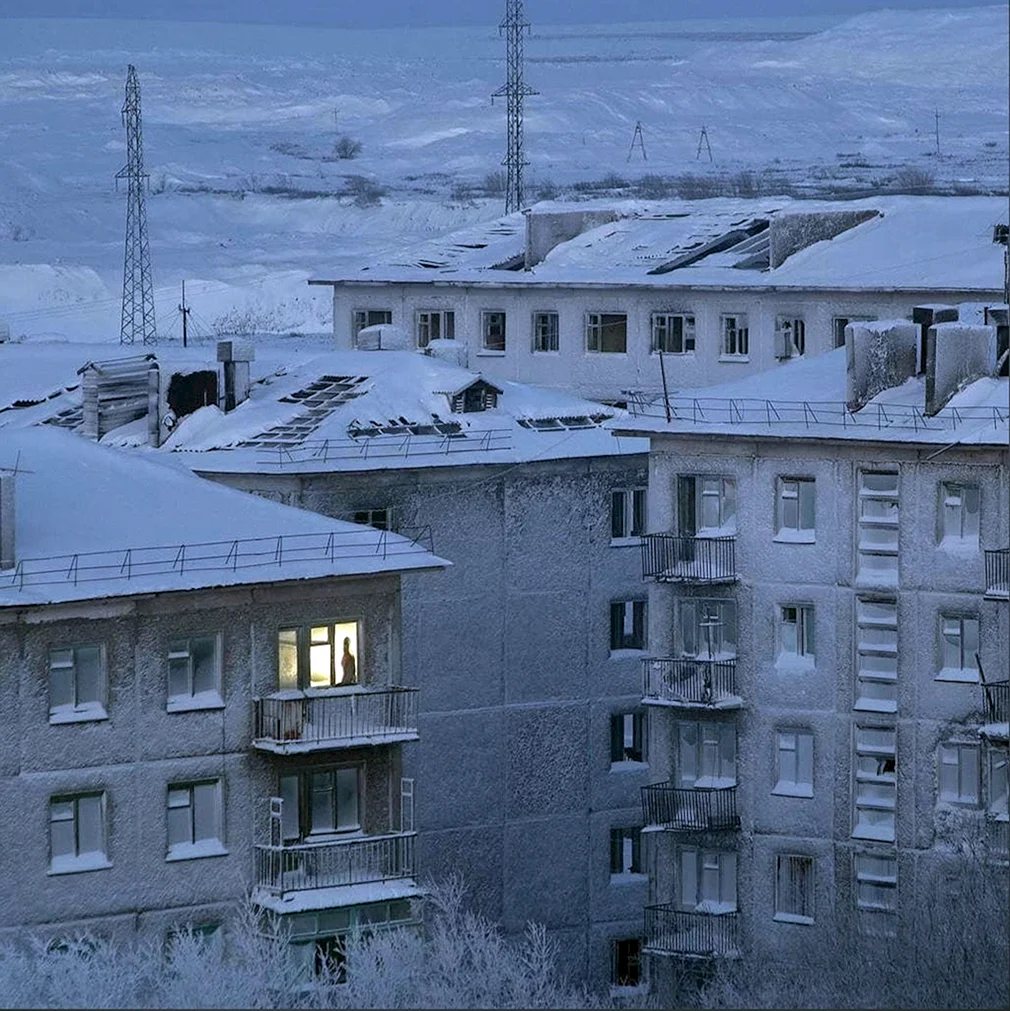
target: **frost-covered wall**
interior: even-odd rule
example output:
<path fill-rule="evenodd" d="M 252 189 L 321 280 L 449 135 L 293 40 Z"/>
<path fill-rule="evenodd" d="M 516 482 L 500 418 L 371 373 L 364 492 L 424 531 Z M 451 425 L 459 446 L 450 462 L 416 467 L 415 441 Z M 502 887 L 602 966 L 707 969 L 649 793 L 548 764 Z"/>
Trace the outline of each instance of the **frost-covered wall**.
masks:
<path fill-rule="evenodd" d="M 847 402 L 850 410 L 858 410 L 881 391 L 899 386 L 916 374 L 916 357 L 919 334 L 917 325 L 901 320 L 881 320 L 871 323 L 853 323 L 846 326 Z"/>
<path fill-rule="evenodd" d="M 526 214 L 524 269 L 529 269 L 541 262 L 554 247 L 575 237 L 591 228 L 617 220 L 619 214 L 612 210 L 580 210 L 558 211 L 534 210 Z"/>
<path fill-rule="evenodd" d="M 947 322 L 930 326 L 927 335 L 926 387 L 926 413 L 930 415 L 938 413 L 956 392 L 969 382 L 987 375 L 994 375 L 996 370 L 996 327 L 972 325 L 956 322 Z"/>
<path fill-rule="evenodd" d="M 862 209 L 861 210 L 806 213 L 785 213 L 772 216 L 769 228 L 770 246 L 770 268 L 776 268 L 795 252 L 804 249 L 817 242 L 831 239 L 865 221 L 878 216 L 879 211 Z"/>

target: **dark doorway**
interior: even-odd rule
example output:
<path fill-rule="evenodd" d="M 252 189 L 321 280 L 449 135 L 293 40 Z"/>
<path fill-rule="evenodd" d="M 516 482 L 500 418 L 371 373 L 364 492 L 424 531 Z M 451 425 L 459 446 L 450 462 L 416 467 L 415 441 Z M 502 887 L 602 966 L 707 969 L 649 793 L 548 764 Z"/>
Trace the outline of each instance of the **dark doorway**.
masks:
<path fill-rule="evenodd" d="M 178 418 L 188 415 L 200 408 L 211 404 L 218 405 L 218 376 L 216 371 L 205 370 L 189 373 L 174 373 L 170 381 L 167 397 L 169 407 Z"/>

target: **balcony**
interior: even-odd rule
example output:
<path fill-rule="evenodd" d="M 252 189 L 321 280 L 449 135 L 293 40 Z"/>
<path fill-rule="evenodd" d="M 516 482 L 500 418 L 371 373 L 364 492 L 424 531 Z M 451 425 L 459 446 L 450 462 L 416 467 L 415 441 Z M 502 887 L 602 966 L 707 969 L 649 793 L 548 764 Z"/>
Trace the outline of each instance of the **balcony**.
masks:
<path fill-rule="evenodd" d="M 985 700 L 984 724 L 980 729 L 980 733 L 991 739 L 1007 741 L 1010 736 L 1010 681 L 1000 681 L 987 683 L 983 682 L 983 689 Z"/>
<path fill-rule="evenodd" d="M 256 845 L 255 884 L 260 896 L 282 901 L 312 890 L 346 888 L 357 885 L 373 885 L 384 882 L 405 885 L 408 893 L 413 890 L 413 879 L 415 875 L 415 832 L 283 845 Z M 338 896 L 333 896 L 333 905 L 341 904 Z"/>
<path fill-rule="evenodd" d="M 736 806 L 736 786 L 717 788 L 676 788 L 666 782 L 641 788 L 645 826 L 685 832 L 732 831 L 740 829 L 740 820 Z"/>
<path fill-rule="evenodd" d="M 298 695 L 294 697 L 269 697 L 254 700 L 254 747 L 277 754 L 300 754 L 313 751 L 389 744 L 418 739 L 417 688 L 385 687 L 380 689 L 353 689 L 330 695 Z"/>
<path fill-rule="evenodd" d="M 710 958 L 715 957 L 735 957 L 738 953 L 738 917 L 735 912 L 715 914 L 681 910 L 669 904 L 645 906 L 645 950 L 651 954 Z"/>
<path fill-rule="evenodd" d="M 986 826 L 986 845 L 988 858 L 997 863 L 1006 864 L 1010 859 L 1010 821 L 999 819 L 988 819 Z"/>
<path fill-rule="evenodd" d="M 709 538 L 660 534 L 646 534 L 641 541 L 643 578 L 653 578 L 661 582 L 700 584 L 732 583 L 738 579 L 735 563 L 735 536 L 726 536 Z"/>
<path fill-rule="evenodd" d="M 1010 599 L 1010 548 L 985 550 L 985 597 L 991 599 L 999 599 L 1006 600 Z"/>
<path fill-rule="evenodd" d="M 736 694 L 736 659 L 718 661 L 677 658 L 650 658 L 642 661 L 643 677 L 643 701 L 647 704 L 678 706 L 688 708 L 710 708 L 733 709 L 742 707 L 742 699 Z"/>

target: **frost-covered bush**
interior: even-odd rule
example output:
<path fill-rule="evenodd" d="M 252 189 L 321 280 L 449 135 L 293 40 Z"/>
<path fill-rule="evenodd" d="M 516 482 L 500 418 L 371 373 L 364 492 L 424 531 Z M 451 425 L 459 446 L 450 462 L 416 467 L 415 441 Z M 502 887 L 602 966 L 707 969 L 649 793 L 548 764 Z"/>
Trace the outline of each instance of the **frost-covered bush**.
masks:
<path fill-rule="evenodd" d="M 362 150 L 362 144 L 358 141 L 346 135 L 342 135 L 335 143 L 333 151 L 335 157 L 341 160 L 350 160 L 355 158 Z"/>
<path fill-rule="evenodd" d="M 346 178 L 342 195 L 352 197 L 355 206 L 362 208 L 376 206 L 381 203 L 381 199 L 387 191 L 375 180 L 362 175 L 353 175 Z"/>
<path fill-rule="evenodd" d="M 507 175 L 504 171 L 498 170 L 496 171 L 488 172 L 484 177 L 481 187 L 485 196 L 492 197 L 504 196 L 508 183 Z"/>

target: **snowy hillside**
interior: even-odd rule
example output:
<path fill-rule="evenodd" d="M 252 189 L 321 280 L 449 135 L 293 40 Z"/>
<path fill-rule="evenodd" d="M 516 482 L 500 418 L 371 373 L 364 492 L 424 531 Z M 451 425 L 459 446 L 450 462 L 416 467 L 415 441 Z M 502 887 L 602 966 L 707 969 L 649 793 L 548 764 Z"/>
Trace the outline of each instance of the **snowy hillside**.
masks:
<path fill-rule="evenodd" d="M 326 298 L 303 285 L 305 278 L 400 244 L 497 215 L 501 200 L 482 195 L 502 156 L 505 111 L 488 96 L 504 80 L 503 45 L 492 28 L 371 31 L 153 23 L 9 20 L 0 22 L 0 312 L 13 333 L 116 340 L 124 206 L 112 179 L 126 157 L 120 116 L 126 63 L 136 63 L 142 84 L 152 250 L 161 331 L 178 333 L 178 282 L 184 278 L 202 330 L 322 331 L 329 327 Z M 527 79 L 540 92 L 526 104 L 530 193 L 581 192 L 610 174 L 634 183 L 644 175 L 754 178 L 799 192 L 828 188 L 865 192 L 891 185 L 903 165 L 949 189 L 1005 189 L 1007 158 L 1007 30 L 1004 6 L 956 11 L 879 12 L 832 24 L 830 19 L 573 27 L 537 26 L 527 46 Z M 333 145 L 340 134 L 362 143 L 354 160 L 336 159 Z M 636 121 L 642 121 L 647 158 L 628 150 Z M 706 126 L 715 160 L 696 159 L 700 127 Z M 939 110 L 940 157 L 935 156 L 935 110 Z"/>

